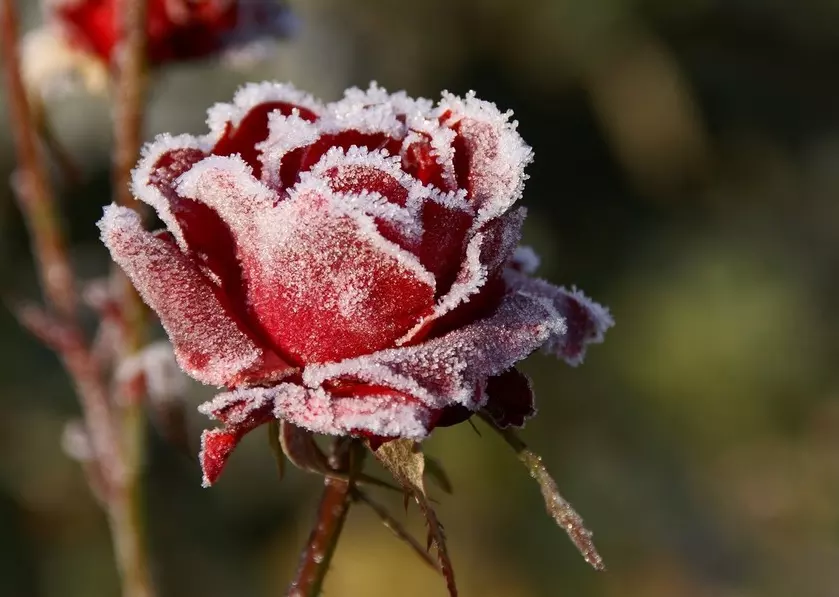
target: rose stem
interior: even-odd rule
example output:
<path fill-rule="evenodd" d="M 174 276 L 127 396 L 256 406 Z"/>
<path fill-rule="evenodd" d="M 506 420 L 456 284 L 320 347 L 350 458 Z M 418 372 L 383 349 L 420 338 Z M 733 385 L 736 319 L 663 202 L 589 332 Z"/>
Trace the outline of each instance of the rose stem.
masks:
<path fill-rule="evenodd" d="M 353 497 L 354 483 L 353 479 L 355 471 L 351 470 L 354 448 L 352 441 L 345 438 L 339 438 L 334 441 L 330 458 L 330 466 L 337 472 L 349 472 L 348 479 L 324 476 L 324 488 L 318 508 L 316 522 L 310 534 L 308 542 L 301 555 L 296 577 L 289 587 L 287 597 L 317 597 L 321 592 L 323 583 L 345 522 Z"/>
<path fill-rule="evenodd" d="M 81 403 L 87 431 L 90 435 L 98 469 L 106 484 L 104 496 L 117 552 L 131 542 L 126 527 L 116 522 L 127 517 L 114 514 L 125 512 L 118 506 L 121 493 L 118 489 L 125 476 L 126 469 L 122 445 L 118 442 L 105 378 L 83 335 L 77 312 L 78 298 L 75 287 L 75 278 L 67 252 L 59 215 L 49 179 L 48 170 L 38 145 L 32 112 L 20 74 L 17 41 L 19 37 L 17 14 L 12 0 L 0 0 L 0 29 L 5 83 L 20 173 L 15 195 L 32 239 L 34 259 L 46 300 L 66 331 L 67 342 L 63 343 L 59 356 L 73 382 Z M 132 597 L 150 596 L 152 591 L 128 590 L 142 585 L 124 583 L 124 595 Z"/>
<path fill-rule="evenodd" d="M 125 440 L 122 447 L 125 467 L 125 476 L 117 485 L 110 509 L 111 526 L 123 585 L 123 595 L 127 597 L 151 597 L 155 593 L 149 570 L 146 533 L 143 515 L 143 459 L 145 448 L 144 383 L 136 379 L 120 386 L 118 399 L 120 436 Z M 116 53 L 116 75 L 114 89 L 114 137 L 113 192 L 115 203 L 139 210 L 140 206 L 130 191 L 131 173 L 138 159 L 142 141 L 146 92 L 146 0 L 118 0 L 115 7 L 116 27 L 120 37 Z M 145 341 L 146 318 L 144 305 L 125 275 L 115 267 L 112 273 L 119 297 L 124 324 L 119 357 L 125 358 L 141 349 Z"/>
<path fill-rule="evenodd" d="M 551 476 L 539 455 L 530 450 L 512 429 L 498 427 L 492 418 L 482 411 L 480 415 L 483 420 L 500 435 L 516 453 L 519 459 L 527 469 L 531 477 L 538 483 L 546 505 L 548 512 L 558 525 L 563 528 L 586 561 L 595 569 L 600 571 L 605 570 L 604 562 L 595 547 L 591 538 L 592 533 L 584 526 L 584 522 L 568 501 L 561 496 L 555 481 Z"/>

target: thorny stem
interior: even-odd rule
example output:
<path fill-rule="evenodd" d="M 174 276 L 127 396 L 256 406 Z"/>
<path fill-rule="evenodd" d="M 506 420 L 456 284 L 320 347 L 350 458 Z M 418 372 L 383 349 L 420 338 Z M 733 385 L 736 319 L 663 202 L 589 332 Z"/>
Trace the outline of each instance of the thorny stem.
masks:
<path fill-rule="evenodd" d="M 360 489 L 354 488 L 352 492 L 353 499 L 369 506 L 380 519 L 385 527 L 389 529 L 397 538 L 407 543 L 415 553 L 425 563 L 437 572 L 441 572 L 441 568 L 437 561 L 430 555 L 428 551 L 413 538 L 397 519 L 391 516 L 385 508 Z"/>
<path fill-rule="evenodd" d="M 123 584 L 123 597 L 152 597 L 155 593 L 149 570 L 143 510 L 142 464 L 145 448 L 144 383 L 136 378 L 121 386 L 117 397 L 125 476 L 117 486 L 109 510 L 112 533 Z M 131 172 L 138 158 L 141 144 L 146 93 L 146 28 L 147 0 L 120 0 L 117 4 L 117 29 L 121 37 L 117 53 L 114 114 L 114 141 L 115 145 L 113 171 L 114 199 L 118 204 L 137 209 L 138 205 L 130 190 Z M 123 273 L 115 269 L 113 273 L 118 289 L 124 324 L 119 357 L 125 358 L 140 349 L 145 341 L 145 310 L 141 300 Z"/>
<path fill-rule="evenodd" d="M 353 498 L 354 480 L 353 459 L 354 453 L 352 441 L 345 438 L 338 438 L 333 442 L 329 465 L 337 472 L 351 472 L 348 479 L 328 476 L 324 476 L 324 489 L 318 509 L 316 523 L 310 534 L 308 542 L 302 553 L 295 579 L 288 588 L 287 597 L 317 597 L 320 593 Z"/>
<path fill-rule="evenodd" d="M 563 528 L 586 561 L 595 569 L 599 571 L 605 570 L 605 565 L 592 541 L 592 534 L 585 526 L 583 520 L 570 504 L 562 497 L 554 480 L 549 473 L 540 456 L 530 450 L 512 429 L 499 427 L 486 413 L 480 412 L 481 418 L 500 435 L 516 453 L 519 459 L 539 486 L 549 513 L 559 526 Z"/>

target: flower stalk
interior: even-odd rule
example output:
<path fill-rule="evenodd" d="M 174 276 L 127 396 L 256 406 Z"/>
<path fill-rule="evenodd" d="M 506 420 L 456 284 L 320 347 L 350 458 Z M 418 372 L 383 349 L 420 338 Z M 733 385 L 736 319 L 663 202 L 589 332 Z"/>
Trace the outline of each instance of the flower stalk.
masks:
<path fill-rule="evenodd" d="M 306 546 L 301 554 L 300 561 L 296 575 L 288 590 L 287 597 L 316 597 L 321 594 L 324 580 L 327 573 L 351 505 L 354 499 L 355 485 L 354 478 L 361 465 L 360 460 L 364 451 L 357 449 L 354 441 L 348 438 L 339 438 L 333 441 L 329 463 L 334 471 L 340 473 L 350 472 L 347 478 L 342 477 L 324 476 L 324 488 L 318 508 L 316 522 L 311 532 Z"/>

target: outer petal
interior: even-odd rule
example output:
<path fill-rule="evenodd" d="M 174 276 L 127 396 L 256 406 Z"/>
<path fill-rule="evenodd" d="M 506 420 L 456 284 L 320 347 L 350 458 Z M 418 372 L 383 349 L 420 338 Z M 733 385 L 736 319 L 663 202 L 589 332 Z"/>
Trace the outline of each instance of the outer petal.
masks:
<path fill-rule="evenodd" d="M 533 158 L 532 150 L 524 142 L 516 130 L 518 122 L 509 120 L 511 112 L 501 113 L 494 104 L 477 99 L 472 91 L 464 99 L 445 93 L 438 107 L 441 122 L 457 132 L 453 144 L 455 152 L 453 162 L 459 188 L 466 189 L 470 200 L 479 208 L 479 221 L 485 221 L 503 214 L 521 197 L 526 176 L 523 171 Z"/>
<path fill-rule="evenodd" d="M 530 379 L 513 367 L 512 369 L 490 379 L 486 391 L 488 397 L 485 409 L 499 427 L 522 427 L 526 421 L 536 413 Z"/>
<path fill-rule="evenodd" d="M 465 257 L 454 281 L 446 293 L 439 298 L 432 312 L 399 340 L 399 344 L 412 343 L 429 335 L 440 335 L 486 315 L 494 309 L 505 293 L 506 289 L 501 276 L 504 264 L 513 254 L 520 239 L 522 225 L 526 212 L 523 207 L 486 223 L 470 240 L 465 251 Z"/>
<path fill-rule="evenodd" d="M 409 396 L 386 388 L 372 390 L 356 396 L 335 395 L 322 388 L 312 389 L 289 383 L 282 383 L 272 387 L 244 389 L 221 394 L 198 408 L 200 412 L 222 422 L 224 426 L 218 429 L 207 430 L 203 433 L 200 460 L 204 474 L 204 485 L 209 486 L 217 480 L 232 452 L 244 436 L 257 427 L 275 418 L 285 420 L 313 432 L 334 435 L 368 435 L 386 437 L 407 437 L 419 439 L 427 434 L 431 417 L 429 410 Z"/>
<path fill-rule="evenodd" d="M 272 353 L 257 345 L 251 337 L 241 329 L 214 288 L 198 269 L 178 248 L 168 236 L 155 235 L 144 230 L 136 213 L 126 208 L 109 206 L 99 223 L 103 241 L 110 251 L 113 258 L 126 272 L 146 303 L 156 311 L 171 340 L 180 366 L 193 377 L 204 383 L 216 385 L 233 385 L 254 375 L 271 378 L 280 375 L 288 367 Z"/>
<path fill-rule="evenodd" d="M 208 487 L 218 479 L 234 449 L 245 435 L 257 427 L 273 419 L 273 400 L 260 389 L 220 394 L 212 401 L 203 404 L 198 408 L 200 412 L 224 423 L 224 427 L 220 429 L 205 430 L 202 435 L 199 459 L 203 473 L 203 486 Z"/>
<path fill-rule="evenodd" d="M 550 302 L 538 297 L 517 293 L 508 296 L 492 316 L 418 345 L 403 348 L 391 349 L 336 363 L 310 366 L 303 373 L 303 384 L 313 388 L 335 381 L 365 382 L 395 389 L 415 397 L 431 409 L 440 409 L 457 403 L 475 411 L 483 405 L 487 379 L 503 372 L 541 346 L 550 338 L 564 333 L 566 324 Z"/>
<path fill-rule="evenodd" d="M 606 331 L 614 325 L 614 321 L 608 309 L 594 302 L 577 289 L 568 290 L 563 287 L 557 287 L 541 279 L 533 278 L 513 269 L 508 269 L 505 273 L 505 278 L 509 286 L 523 292 L 542 297 L 553 304 L 554 308 L 564 317 L 567 325 L 567 332 L 552 336 L 544 347 L 545 351 L 565 360 L 570 366 L 577 366 L 583 362 L 588 345 L 603 342 Z"/>

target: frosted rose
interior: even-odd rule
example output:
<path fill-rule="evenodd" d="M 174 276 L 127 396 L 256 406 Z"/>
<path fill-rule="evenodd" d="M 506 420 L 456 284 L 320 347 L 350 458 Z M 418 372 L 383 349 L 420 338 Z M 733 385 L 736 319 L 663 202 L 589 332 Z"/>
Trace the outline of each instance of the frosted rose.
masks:
<path fill-rule="evenodd" d="M 147 233 L 133 211 L 110 205 L 100 223 L 104 242 L 166 327 L 181 367 L 199 381 L 231 389 L 200 408 L 225 426 L 204 433 L 202 456 L 206 484 L 215 481 L 235 444 L 252 429 L 276 417 L 318 433 L 386 438 L 423 438 L 436 426 L 460 422 L 482 407 L 501 425 L 521 425 L 534 412 L 530 383 L 513 365 L 541 347 L 575 365 L 581 361 L 588 343 L 599 342 L 612 322 L 607 311 L 576 291 L 567 291 L 530 276 L 538 263 L 531 250 L 517 249 L 525 208 L 516 208 L 532 153 L 507 115 L 470 94 L 464 100 L 446 93 L 438 104 L 377 88 L 348 90 L 343 100 L 325 105 L 287 85 L 268 83 L 243 87 L 231 104 L 217 104 L 209 113 L 210 134 L 202 137 L 164 135 L 148 146 L 134 174 L 134 194 L 156 209 L 167 230 Z"/>
<path fill-rule="evenodd" d="M 289 12 L 276 0 L 149 0 L 147 12 L 148 58 L 151 63 L 159 63 L 204 57 L 216 53 L 232 44 L 241 42 L 250 37 L 283 34 L 289 26 Z M 73 48 L 94 54 L 106 62 L 111 62 L 118 42 L 117 0 L 45 0 L 46 20 L 64 39 Z"/>

